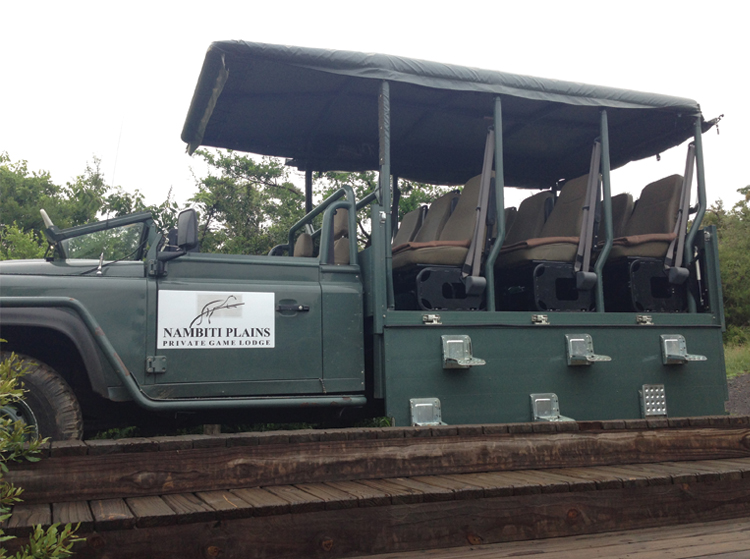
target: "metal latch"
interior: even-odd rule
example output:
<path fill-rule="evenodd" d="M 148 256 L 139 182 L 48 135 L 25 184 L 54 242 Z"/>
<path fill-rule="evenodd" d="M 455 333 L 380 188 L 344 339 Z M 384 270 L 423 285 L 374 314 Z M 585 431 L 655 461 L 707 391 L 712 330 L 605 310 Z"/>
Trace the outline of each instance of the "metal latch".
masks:
<path fill-rule="evenodd" d="M 153 374 L 165 373 L 167 369 L 167 360 L 166 356 L 148 356 L 146 360 L 146 372 Z"/>
<path fill-rule="evenodd" d="M 686 341 L 682 335 L 672 334 L 660 336 L 661 342 L 663 365 L 681 365 L 687 362 L 706 361 L 708 357 L 701 355 L 692 355 L 687 353 Z"/>
<path fill-rule="evenodd" d="M 604 355 L 596 355 L 594 352 L 593 342 L 590 334 L 565 334 L 567 353 L 567 362 L 568 366 L 587 366 L 597 362 L 606 362 L 611 361 L 611 357 Z"/>
<path fill-rule="evenodd" d="M 532 324 L 543 325 L 548 325 L 550 324 L 549 320 L 548 315 L 542 314 L 534 314 L 531 316 L 531 320 Z"/>
<path fill-rule="evenodd" d="M 484 360 L 473 357 L 471 338 L 467 335 L 442 335 L 443 358 L 443 369 L 467 369 L 473 366 L 479 366 L 487 364 Z"/>
<path fill-rule="evenodd" d="M 423 324 L 430 325 L 441 325 L 441 318 L 439 314 L 423 314 L 422 317 Z"/>
<path fill-rule="evenodd" d="M 416 426 L 445 425 L 442 421 L 441 406 L 439 398 L 414 398 L 409 400 L 410 404 L 411 418 L 411 425 Z"/>
<path fill-rule="evenodd" d="M 541 393 L 539 394 L 530 394 L 533 421 L 548 421 L 552 422 L 569 421 L 574 421 L 574 419 L 560 415 L 559 402 L 557 395 L 553 393 Z"/>
<path fill-rule="evenodd" d="M 636 315 L 636 324 L 641 325 L 653 325 L 653 319 L 651 315 Z"/>
<path fill-rule="evenodd" d="M 665 389 L 664 384 L 644 384 L 639 392 L 641 407 L 641 413 L 643 418 L 650 417 L 667 416 L 667 409 Z"/>

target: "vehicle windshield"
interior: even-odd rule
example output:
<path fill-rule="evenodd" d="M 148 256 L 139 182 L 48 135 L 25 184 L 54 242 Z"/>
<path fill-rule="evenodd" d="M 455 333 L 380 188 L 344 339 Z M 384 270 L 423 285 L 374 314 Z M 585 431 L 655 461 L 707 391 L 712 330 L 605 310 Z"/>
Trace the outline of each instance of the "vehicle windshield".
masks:
<path fill-rule="evenodd" d="M 62 241 L 62 245 L 68 259 L 98 259 L 103 254 L 104 260 L 137 260 L 139 255 L 143 237 L 144 223 L 140 222 L 85 234 Z"/>

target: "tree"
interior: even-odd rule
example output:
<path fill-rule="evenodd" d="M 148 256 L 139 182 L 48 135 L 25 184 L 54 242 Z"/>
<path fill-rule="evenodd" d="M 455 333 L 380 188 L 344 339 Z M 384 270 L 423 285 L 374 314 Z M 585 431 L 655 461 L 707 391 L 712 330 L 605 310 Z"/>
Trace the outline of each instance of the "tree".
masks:
<path fill-rule="evenodd" d="M 100 160 L 96 157 L 74 181 L 62 186 L 53 183 L 47 171 L 30 172 L 26 161 L 12 163 L 7 153 L 3 151 L 0 155 L 0 233 L 0 259 L 27 258 L 37 258 L 43 256 L 46 246 L 42 231 L 44 226 L 39 209 L 45 209 L 55 225 L 62 229 L 91 222 L 99 218 L 120 216 L 139 211 L 150 211 L 161 230 L 166 231 L 175 226 L 178 207 L 170 193 L 165 201 L 157 205 L 145 206 L 143 195 L 137 190 L 133 193 L 126 192 L 121 187 L 107 185 L 100 167 Z"/>
<path fill-rule="evenodd" d="M 744 198 L 735 204 L 731 210 L 726 210 L 721 199 L 708 210 L 704 219 L 704 225 L 716 224 L 719 243 L 719 254 L 726 321 L 729 329 L 728 334 L 729 341 L 737 337 L 741 342 L 749 337 L 743 332 L 750 327 L 750 265 L 750 185 L 737 190 Z"/>
<path fill-rule="evenodd" d="M 60 195 L 60 187 L 52 183 L 50 175 L 47 171 L 37 172 L 30 172 L 26 161 L 12 163 L 7 153 L 7 151 L 0 154 L 0 199 L 2 203 L 0 207 L 0 226 L 7 226 L 15 223 L 24 232 L 43 229 L 43 222 L 39 212 L 39 208 L 49 208 L 53 216 L 57 217 L 57 199 Z"/>
<path fill-rule="evenodd" d="M 197 181 L 198 191 L 190 200 L 197 205 L 201 215 L 200 234 L 201 251 L 247 254 L 266 254 L 274 245 L 286 243 L 289 228 L 304 216 L 304 193 L 289 179 L 289 171 L 279 159 L 264 157 L 258 162 L 249 156 L 229 151 L 215 151 L 199 150 L 195 152 L 210 165 L 209 175 Z"/>

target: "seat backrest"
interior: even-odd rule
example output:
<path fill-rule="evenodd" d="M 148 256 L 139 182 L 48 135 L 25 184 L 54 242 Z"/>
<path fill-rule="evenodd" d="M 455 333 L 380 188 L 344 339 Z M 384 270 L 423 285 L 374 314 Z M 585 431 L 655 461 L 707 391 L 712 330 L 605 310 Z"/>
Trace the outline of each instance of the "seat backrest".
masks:
<path fill-rule="evenodd" d="M 611 198 L 613 233 L 613 238 L 623 237 L 624 233 L 625 227 L 633 212 L 634 206 L 633 197 L 628 193 L 622 193 Z M 598 236 L 599 241 L 605 240 L 605 234 L 603 218 L 601 219 Z"/>
<path fill-rule="evenodd" d="M 314 248 L 312 236 L 306 232 L 302 232 L 297 238 L 294 246 L 293 257 L 310 257 L 314 256 Z"/>
<path fill-rule="evenodd" d="M 333 250 L 334 264 L 350 264 L 349 245 L 349 233 L 348 210 L 339 207 L 334 215 L 333 232 L 333 239 L 334 243 Z"/>
<path fill-rule="evenodd" d="M 539 237 L 547 215 L 546 208 L 553 202 L 553 193 L 550 191 L 543 191 L 526 198 L 521 202 L 510 228 L 506 227 L 507 232 L 504 244 L 509 245 L 530 239 Z"/>
<path fill-rule="evenodd" d="M 631 236 L 653 234 L 673 233 L 678 214 L 683 178 L 679 175 L 673 175 L 649 184 L 643 189 L 630 218 L 624 228 L 623 236 Z"/>
<path fill-rule="evenodd" d="M 508 207 L 504 209 L 504 214 L 505 230 L 506 236 L 510 229 L 513 225 L 518 215 L 518 211 L 516 207 Z M 497 228 L 495 227 L 495 233 Z"/>
<path fill-rule="evenodd" d="M 412 241 L 422 226 L 427 210 L 427 206 L 420 206 L 420 207 L 405 214 L 398 230 L 392 244 L 396 246 L 407 243 Z"/>
<path fill-rule="evenodd" d="M 344 237 L 348 237 L 349 233 L 348 210 L 339 207 L 336 211 L 333 222 L 333 237 L 334 241 Z"/>
<path fill-rule="evenodd" d="M 563 185 L 553 209 L 543 227 L 539 237 L 576 237 L 580 236 L 583 214 L 582 209 L 585 203 L 588 183 L 588 173 L 586 175 L 570 180 Z"/>
<path fill-rule="evenodd" d="M 459 196 L 458 192 L 453 191 L 444 195 L 433 201 L 423 222 L 422 226 L 413 239 L 414 242 L 428 242 L 438 240 L 443 229 L 450 216 L 454 206 L 454 202 Z"/>
<path fill-rule="evenodd" d="M 481 175 L 478 175 L 468 180 L 463 189 L 453 212 L 450 216 L 445 224 L 439 237 L 439 241 L 462 241 L 472 239 L 476 224 L 477 212 L 481 183 Z"/>

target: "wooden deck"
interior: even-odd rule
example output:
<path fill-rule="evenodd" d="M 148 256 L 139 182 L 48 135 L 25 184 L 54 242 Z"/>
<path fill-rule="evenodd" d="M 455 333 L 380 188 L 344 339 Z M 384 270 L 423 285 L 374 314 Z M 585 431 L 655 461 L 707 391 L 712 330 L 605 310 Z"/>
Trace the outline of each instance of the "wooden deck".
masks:
<path fill-rule="evenodd" d="M 529 541 L 510 542 L 506 543 L 377 555 L 360 556 L 355 559 L 498 559 L 530 557 L 535 558 L 580 559 L 747 559 L 750 555 L 750 519 L 733 520 L 690 524 L 660 528 L 654 528 Z"/>
<path fill-rule="evenodd" d="M 51 446 L 42 462 L 17 466 L 9 473 L 9 480 L 28 489 L 5 529 L 22 541 L 34 524 L 81 523 L 80 532 L 86 539 L 77 549 L 78 557 L 227 557 L 353 557 L 376 553 L 420 553 L 428 557 L 492 557 L 513 547 L 520 555 L 546 553 L 544 545 L 570 545 L 582 535 L 750 517 L 750 419 L 722 417 L 652 422 L 599 422 L 564 424 L 527 424 L 433 428 L 315 431 L 58 443 Z"/>

